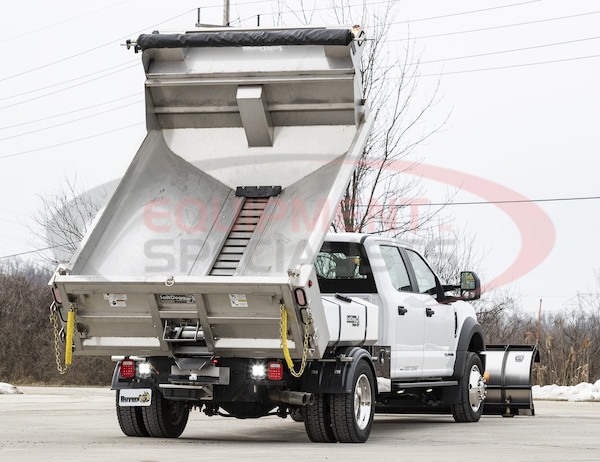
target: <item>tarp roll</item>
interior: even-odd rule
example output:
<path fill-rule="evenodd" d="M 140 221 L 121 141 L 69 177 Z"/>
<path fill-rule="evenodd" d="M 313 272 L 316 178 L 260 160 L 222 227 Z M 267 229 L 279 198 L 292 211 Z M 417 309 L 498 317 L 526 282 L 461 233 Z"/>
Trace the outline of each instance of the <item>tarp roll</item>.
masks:
<path fill-rule="evenodd" d="M 346 46 L 351 43 L 353 36 L 349 29 L 301 29 L 297 30 L 271 31 L 229 32 L 205 32 L 178 34 L 141 34 L 137 41 L 137 47 L 142 50 L 154 48 L 176 48 L 209 47 L 273 46 L 292 45 L 341 45 Z"/>

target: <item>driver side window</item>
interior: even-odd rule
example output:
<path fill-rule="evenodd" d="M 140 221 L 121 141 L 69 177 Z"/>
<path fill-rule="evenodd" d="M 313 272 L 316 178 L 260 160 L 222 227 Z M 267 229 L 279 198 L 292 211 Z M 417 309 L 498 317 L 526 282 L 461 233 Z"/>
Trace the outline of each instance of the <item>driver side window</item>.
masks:
<path fill-rule="evenodd" d="M 420 255 L 415 252 L 408 249 L 405 249 L 414 271 L 417 281 L 418 288 L 420 293 L 428 293 L 435 296 L 437 291 L 437 283 L 435 275 Z"/>

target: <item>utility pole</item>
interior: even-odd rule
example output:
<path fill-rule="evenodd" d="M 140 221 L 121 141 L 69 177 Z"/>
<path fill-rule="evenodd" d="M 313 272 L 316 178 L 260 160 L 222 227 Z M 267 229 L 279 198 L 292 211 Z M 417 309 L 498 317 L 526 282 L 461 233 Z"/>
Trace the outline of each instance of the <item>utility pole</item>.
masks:
<path fill-rule="evenodd" d="M 229 26 L 230 20 L 230 0 L 224 0 L 223 25 L 225 26 Z"/>

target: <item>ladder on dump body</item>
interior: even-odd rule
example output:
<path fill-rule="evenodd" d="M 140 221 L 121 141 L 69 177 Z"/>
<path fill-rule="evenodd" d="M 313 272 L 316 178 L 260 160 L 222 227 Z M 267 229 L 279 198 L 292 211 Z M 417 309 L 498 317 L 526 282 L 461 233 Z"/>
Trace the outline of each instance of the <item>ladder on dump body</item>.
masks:
<path fill-rule="evenodd" d="M 260 198 L 246 198 L 239 213 L 215 262 L 209 274 L 217 276 L 232 276 L 236 270 L 261 217 L 264 211 L 269 198 L 268 197 Z"/>

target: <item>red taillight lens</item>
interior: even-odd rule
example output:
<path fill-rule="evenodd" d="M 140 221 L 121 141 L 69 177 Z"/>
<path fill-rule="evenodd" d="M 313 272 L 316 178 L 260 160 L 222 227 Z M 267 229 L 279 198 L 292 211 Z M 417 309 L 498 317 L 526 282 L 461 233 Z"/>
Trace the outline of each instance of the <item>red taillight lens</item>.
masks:
<path fill-rule="evenodd" d="M 280 362 L 270 362 L 268 365 L 268 379 L 273 381 L 277 381 L 282 379 L 283 375 L 283 364 Z"/>
<path fill-rule="evenodd" d="M 306 296 L 304 290 L 301 288 L 296 288 L 295 293 L 296 301 L 299 306 L 306 306 L 307 302 L 306 301 Z"/>
<path fill-rule="evenodd" d="M 56 303 L 61 304 L 62 304 L 62 302 L 59 294 L 58 289 L 53 287 L 52 290 L 53 295 L 56 302 Z"/>
<path fill-rule="evenodd" d="M 121 369 L 120 373 L 121 377 L 126 378 L 133 378 L 135 375 L 136 366 L 135 365 L 135 361 L 131 360 L 123 360 L 121 363 Z"/>

